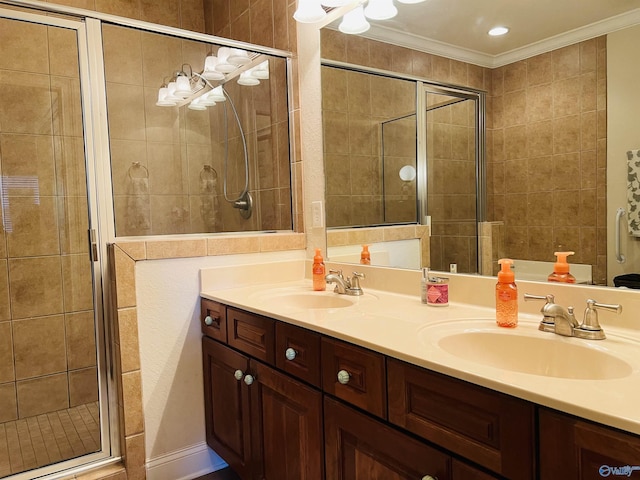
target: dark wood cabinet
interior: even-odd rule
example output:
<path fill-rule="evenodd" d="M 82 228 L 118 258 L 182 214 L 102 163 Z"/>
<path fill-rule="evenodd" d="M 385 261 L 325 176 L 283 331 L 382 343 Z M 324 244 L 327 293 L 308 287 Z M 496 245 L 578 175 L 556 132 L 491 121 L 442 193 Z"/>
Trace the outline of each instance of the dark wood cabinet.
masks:
<path fill-rule="evenodd" d="M 324 478 L 322 414 L 322 395 L 319 389 L 308 386 L 254 358 L 274 359 L 273 320 L 228 308 L 227 319 L 234 326 L 229 329 L 229 343 L 244 351 L 240 351 L 203 336 L 203 358 L 206 432 L 207 442 L 231 467 L 243 480 L 318 480 Z M 247 349 L 253 356 L 245 355 Z"/>
<path fill-rule="evenodd" d="M 324 403 L 326 474 L 326 480 L 409 480 L 413 479 L 420 480 L 429 475 L 435 479 L 442 480 L 451 479 L 451 461 L 448 455 L 351 408 L 346 406 L 326 396 Z"/>
<path fill-rule="evenodd" d="M 535 407 L 530 403 L 393 359 L 388 359 L 388 384 L 389 398 L 389 421 L 499 474 L 513 480 L 527 480 L 535 478 Z"/>
<path fill-rule="evenodd" d="M 579 419 L 545 408 L 539 408 L 539 422 L 540 480 L 601 480 L 606 477 L 615 478 L 631 478 L 640 477 L 640 437 Z"/>
<path fill-rule="evenodd" d="M 243 478 L 251 478 L 253 456 L 251 437 L 251 417 L 249 392 L 244 383 L 236 379 L 235 372 L 239 371 L 244 373 L 249 370 L 250 359 L 246 356 L 239 353 L 207 337 L 202 338 L 205 405 L 206 439 L 208 444 Z"/>

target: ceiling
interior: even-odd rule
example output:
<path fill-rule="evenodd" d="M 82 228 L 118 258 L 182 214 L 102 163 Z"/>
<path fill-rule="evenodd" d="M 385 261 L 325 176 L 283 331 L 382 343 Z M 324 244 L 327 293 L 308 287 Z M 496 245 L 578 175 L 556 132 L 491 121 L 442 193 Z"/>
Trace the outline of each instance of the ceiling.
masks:
<path fill-rule="evenodd" d="M 640 24 L 640 0 L 538 0 L 534 1 L 512 0 L 429 0 L 418 4 L 396 4 L 399 14 L 391 20 L 370 22 L 373 26 L 363 36 L 488 67 L 495 67 L 630 26 Z M 501 37 L 492 37 L 486 34 L 494 26 L 508 26 L 511 32 Z"/>

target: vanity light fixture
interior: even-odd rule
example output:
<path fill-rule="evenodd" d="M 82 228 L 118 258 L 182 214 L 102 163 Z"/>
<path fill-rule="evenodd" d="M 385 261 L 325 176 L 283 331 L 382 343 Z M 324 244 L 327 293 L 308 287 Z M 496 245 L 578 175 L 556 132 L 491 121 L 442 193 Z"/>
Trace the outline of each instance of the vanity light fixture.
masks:
<path fill-rule="evenodd" d="M 358 5 L 356 8 L 344 14 L 341 22 L 338 27 L 341 32 L 347 34 L 358 34 L 366 32 L 371 27 L 365 17 L 363 5 Z"/>
<path fill-rule="evenodd" d="M 489 36 L 500 36 L 505 34 L 509 32 L 509 27 L 499 26 L 495 27 L 488 31 Z"/>
<path fill-rule="evenodd" d="M 348 34 L 359 34 L 367 31 L 370 27 L 367 18 L 374 20 L 385 20 L 390 19 L 396 16 L 398 12 L 393 0 L 298 0 L 298 6 L 293 16 L 295 20 L 301 23 L 317 23 L 323 20 L 327 17 L 327 9 L 339 8 L 352 4 L 353 8 L 345 13 L 338 28 L 342 32 Z M 396 0 L 404 4 L 415 4 L 423 2 L 427 0 Z M 335 12 L 338 15 L 342 12 Z"/>
<path fill-rule="evenodd" d="M 177 71 L 170 77 L 165 78 L 159 90 L 156 105 L 163 107 L 181 106 L 188 104 L 188 108 L 192 110 L 206 110 L 206 107 L 214 106 L 218 103 L 226 101 L 225 93 L 222 84 L 228 82 L 234 78 L 238 78 L 237 83 L 246 86 L 252 86 L 259 85 L 261 80 L 269 80 L 269 60 L 263 55 L 246 51 L 238 48 L 220 47 L 217 52 L 217 56 L 210 52 L 205 59 L 203 71 L 199 73 L 193 70 L 190 64 L 183 64 L 181 70 Z M 219 83 L 218 85 L 212 84 L 211 81 Z"/>

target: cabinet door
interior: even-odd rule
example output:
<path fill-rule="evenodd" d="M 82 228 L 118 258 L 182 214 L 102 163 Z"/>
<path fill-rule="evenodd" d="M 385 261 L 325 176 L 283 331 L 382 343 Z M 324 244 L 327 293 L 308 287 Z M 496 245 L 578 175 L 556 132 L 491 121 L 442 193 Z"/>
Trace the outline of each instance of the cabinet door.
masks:
<path fill-rule="evenodd" d="M 254 383 L 250 386 L 252 402 L 252 422 L 256 431 L 254 448 L 256 464 L 253 478 L 269 480 L 319 480 L 323 478 L 322 396 L 321 392 L 303 384 L 259 362 L 251 361 L 251 371 L 256 373 Z"/>
<path fill-rule="evenodd" d="M 243 479 L 251 478 L 251 467 L 252 451 L 251 444 L 250 401 L 248 388 L 243 381 L 236 380 L 235 373 L 238 369 L 244 373 L 249 369 L 249 359 L 227 347 L 206 337 L 202 337 L 205 408 L 206 436 L 208 445 L 216 451 L 232 468 Z"/>
<path fill-rule="evenodd" d="M 418 441 L 356 410 L 326 396 L 324 401 L 326 480 L 419 480 L 429 475 L 440 480 L 451 480 L 450 457 L 444 453 Z"/>
<path fill-rule="evenodd" d="M 532 404 L 512 397 L 389 358 L 388 363 L 389 421 L 492 471 L 513 480 L 529 480 L 535 478 L 535 463 L 534 408 Z"/>
<path fill-rule="evenodd" d="M 342 341 L 323 337 L 321 344 L 322 366 L 322 385 L 324 391 L 382 418 L 386 418 L 387 405 L 386 400 L 386 390 L 385 359 L 383 355 Z"/>
<path fill-rule="evenodd" d="M 640 467 L 640 437 L 581 420 L 553 411 L 541 408 L 539 414 L 540 480 L 601 480 L 605 477 L 615 478 L 640 477 L 640 471 L 632 469 Z M 615 471 L 614 467 L 622 467 Z"/>
<path fill-rule="evenodd" d="M 282 322 L 276 322 L 276 342 L 275 361 L 278 368 L 319 388 L 321 387 L 320 376 L 320 335 L 306 329 Z"/>

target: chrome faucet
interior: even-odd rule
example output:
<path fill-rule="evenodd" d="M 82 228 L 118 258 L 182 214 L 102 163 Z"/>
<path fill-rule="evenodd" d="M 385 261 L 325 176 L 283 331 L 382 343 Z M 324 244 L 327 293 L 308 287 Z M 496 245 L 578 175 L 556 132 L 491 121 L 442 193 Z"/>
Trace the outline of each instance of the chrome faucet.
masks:
<path fill-rule="evenodd" d="M 328 275 L 324 276 L 327 283 L 335 283 L 334 293 L 343 294 L 354 296 L 358 296 L 363 295 L 364 292 L 360 286 L 359 280 L 365 277 L 364 273 L 353 272 L 352 277 L 344 278 L 341 270 L 330 270 Z"/>
<path fill-rule="evenodd" d="M 546 302 L 541 311 L 543 318 L 539 326 L 539 330 L 546 332 L 550 332 L 565 336 L 570 336 L 592 340 L 599 340 L 607 338 L 598 321 L 597 313 L 597 309 L 603 309 L 613 311 L 619 314 L 622 310 L 622 306 L 618 304 L 605 304 L 599 303 L 592 299 L 588 299 L 582 323 L 578 322 L 574 314 L 574 308 L 571 306 L 565 308 L 555 303 L 555 299 L 553 295 L 539 296 L 525 293 L 524 297 L 525 301 L 534 300 L 545 300 Z"/>

